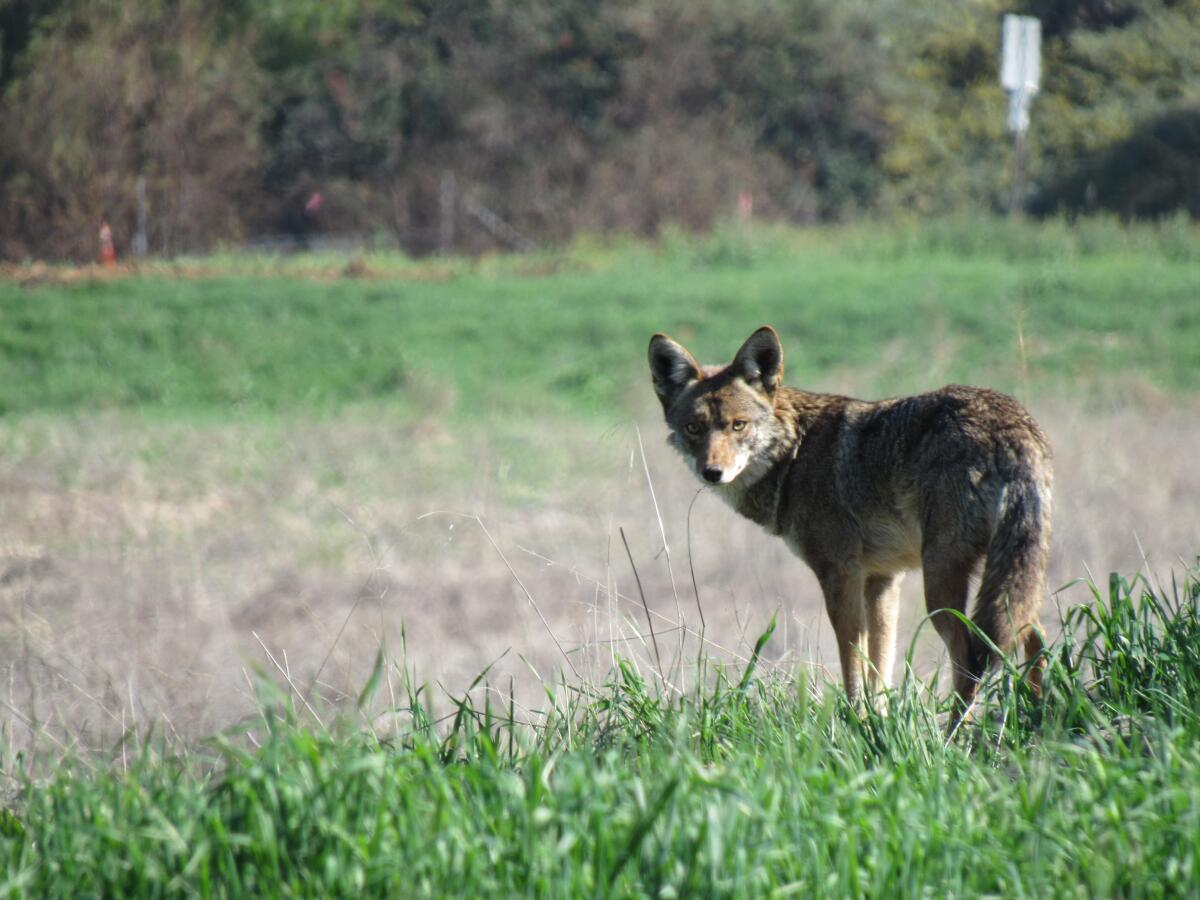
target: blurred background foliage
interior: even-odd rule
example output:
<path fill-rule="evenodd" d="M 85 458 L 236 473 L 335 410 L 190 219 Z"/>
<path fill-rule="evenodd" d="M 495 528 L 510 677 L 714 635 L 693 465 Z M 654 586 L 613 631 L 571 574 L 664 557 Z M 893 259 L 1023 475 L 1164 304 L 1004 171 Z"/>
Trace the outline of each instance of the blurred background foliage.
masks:
<path fill-rule="evenodd" d="M 933 214 L 1006 208 L 1013 150 L 1005 126 L 1007 99 L 998 82 L 1000 23 L 1006 11 L 1034 15 L 1043 21 L 1043 85 L 1034 105 L 1028 152 L 1028 209 L 1038 214 L 1104 211 L 1128 218 L 1200 212 L 1200 0 L 612 0 L 233 0 L 8 0 L 0 12 L 0 258 L 91 259 L 100 220 L 110 221 L 119 253 L 127 253 L 138 228 L 140 184 L 148 250 L 166 256 L 258 241 L 270 236 L 293 245 L 334 234 L 423 253 L 438 249 L 466 252 L 563 240 L 581 231 L 656 234 L 665 226 L 705 229 L 734 212 L 801 223 L 843 220 L 863 215 Z"/>

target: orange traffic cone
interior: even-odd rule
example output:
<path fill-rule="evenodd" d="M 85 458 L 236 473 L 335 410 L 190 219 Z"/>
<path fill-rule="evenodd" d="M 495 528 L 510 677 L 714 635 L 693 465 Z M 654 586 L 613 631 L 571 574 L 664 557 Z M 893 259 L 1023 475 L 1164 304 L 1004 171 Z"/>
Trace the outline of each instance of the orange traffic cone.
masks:
<path fill-rule="evenodd" d="M 111 229 L 106 220 L 102 220 L 102 222 L 99 233 L 100 249 L 100 260 L 103 265 L 107 267 L 111 267 L 115 265 L 115 249 L 112 237 Z"/>

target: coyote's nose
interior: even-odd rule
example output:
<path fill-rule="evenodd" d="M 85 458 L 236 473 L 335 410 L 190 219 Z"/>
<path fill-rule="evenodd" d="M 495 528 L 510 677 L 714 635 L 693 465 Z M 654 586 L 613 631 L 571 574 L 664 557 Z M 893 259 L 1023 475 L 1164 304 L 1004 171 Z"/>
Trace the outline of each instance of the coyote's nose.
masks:
<path fill-rule="evenodd" d="M 722 469 L 715 467 L 706 467 L 702 473 L 703 478 L 710 483 L 717 483 L 721 480 L 723 473 Z"/>

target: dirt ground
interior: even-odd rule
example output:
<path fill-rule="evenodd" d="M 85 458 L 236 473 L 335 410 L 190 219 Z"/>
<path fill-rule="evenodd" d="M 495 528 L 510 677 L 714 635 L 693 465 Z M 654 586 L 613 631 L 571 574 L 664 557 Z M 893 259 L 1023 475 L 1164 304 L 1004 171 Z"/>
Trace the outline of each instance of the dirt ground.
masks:
<path fill-rule="evenodd" d="M 370 714 L 383 723 L 405 664 L 438 697 L 463 691 L 493 661 L 487 683 L 507 696 L 511 676 L 520 703 L 531 710 L 546 701 L 537 678 L 603 678 L 617 655 L 632 656 L 648 673 L 656 669 L 646 616 L 619 530 L 623 528 L 654 622 L 658 653 L 672 683 L 691 684 L 703 613 L 705 649 L 716 660 L 743 661 L 775 610 L 780 624 L 765 654 L 786 672 L 814 666 L 837 678 L 836 651 L 813 576 L 783 547 L 704 492 L 663 443 L 664 429 L 648 406 L 641 415 L 607 426 L 534 427 L 521 451 L 492 443 L 484 426 L 467 437 L 378 415 L 350 414 L 320 421 L 167 423 L 105 416 L 0 423 L 0 720 L 11 751 L 38 742 L 89 750 L 108 748 L 130 729 L 194 738 L 252 719 L 257 684 L 262 675 L 308 701 L 322 719 L 354 704 L 382 644 L 393 663 Z M 1076 578 L 1141 571 L 1168 582 L 1200 553 L 1199 416 L 1164 401 L 1139 408 L 1080 411 L 1065 403 L 1033 404 L 1055 448 L 1057 481 L 1053 559 L 1043 620 L 1055 632 L 1059 609 L 1091 596 Z M 939 666 L 941 644 L 928 625 L 915 638 L 914 667 L 926 678 Z M 907 647 L 923 615 L 919 575 L 906 578 L 902 640 Z"/>

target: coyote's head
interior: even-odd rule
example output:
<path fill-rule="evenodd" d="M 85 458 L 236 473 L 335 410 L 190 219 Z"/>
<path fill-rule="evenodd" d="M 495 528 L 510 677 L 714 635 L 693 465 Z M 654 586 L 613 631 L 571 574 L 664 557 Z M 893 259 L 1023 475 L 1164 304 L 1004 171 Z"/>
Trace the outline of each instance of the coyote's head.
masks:
<path fill-rule="evenodd" d="M 728 366 L 701 366 L 683 346 L 663 334 L 655 334 L 649 345 L 649 361 L 655 389 L 663 406 L 665 418 L 672 432 L 669 441 L 693 464 L 696 474 L 710 484 L 729 484 L 740 476 L 752 482 L 762 476 L 771 461 L 767 452 L 778 436 L 778 423 L 774 416 L 776 392 L 782 377 L 782 351 L 778 334 L 766 325 L 749 337 Z"/>

